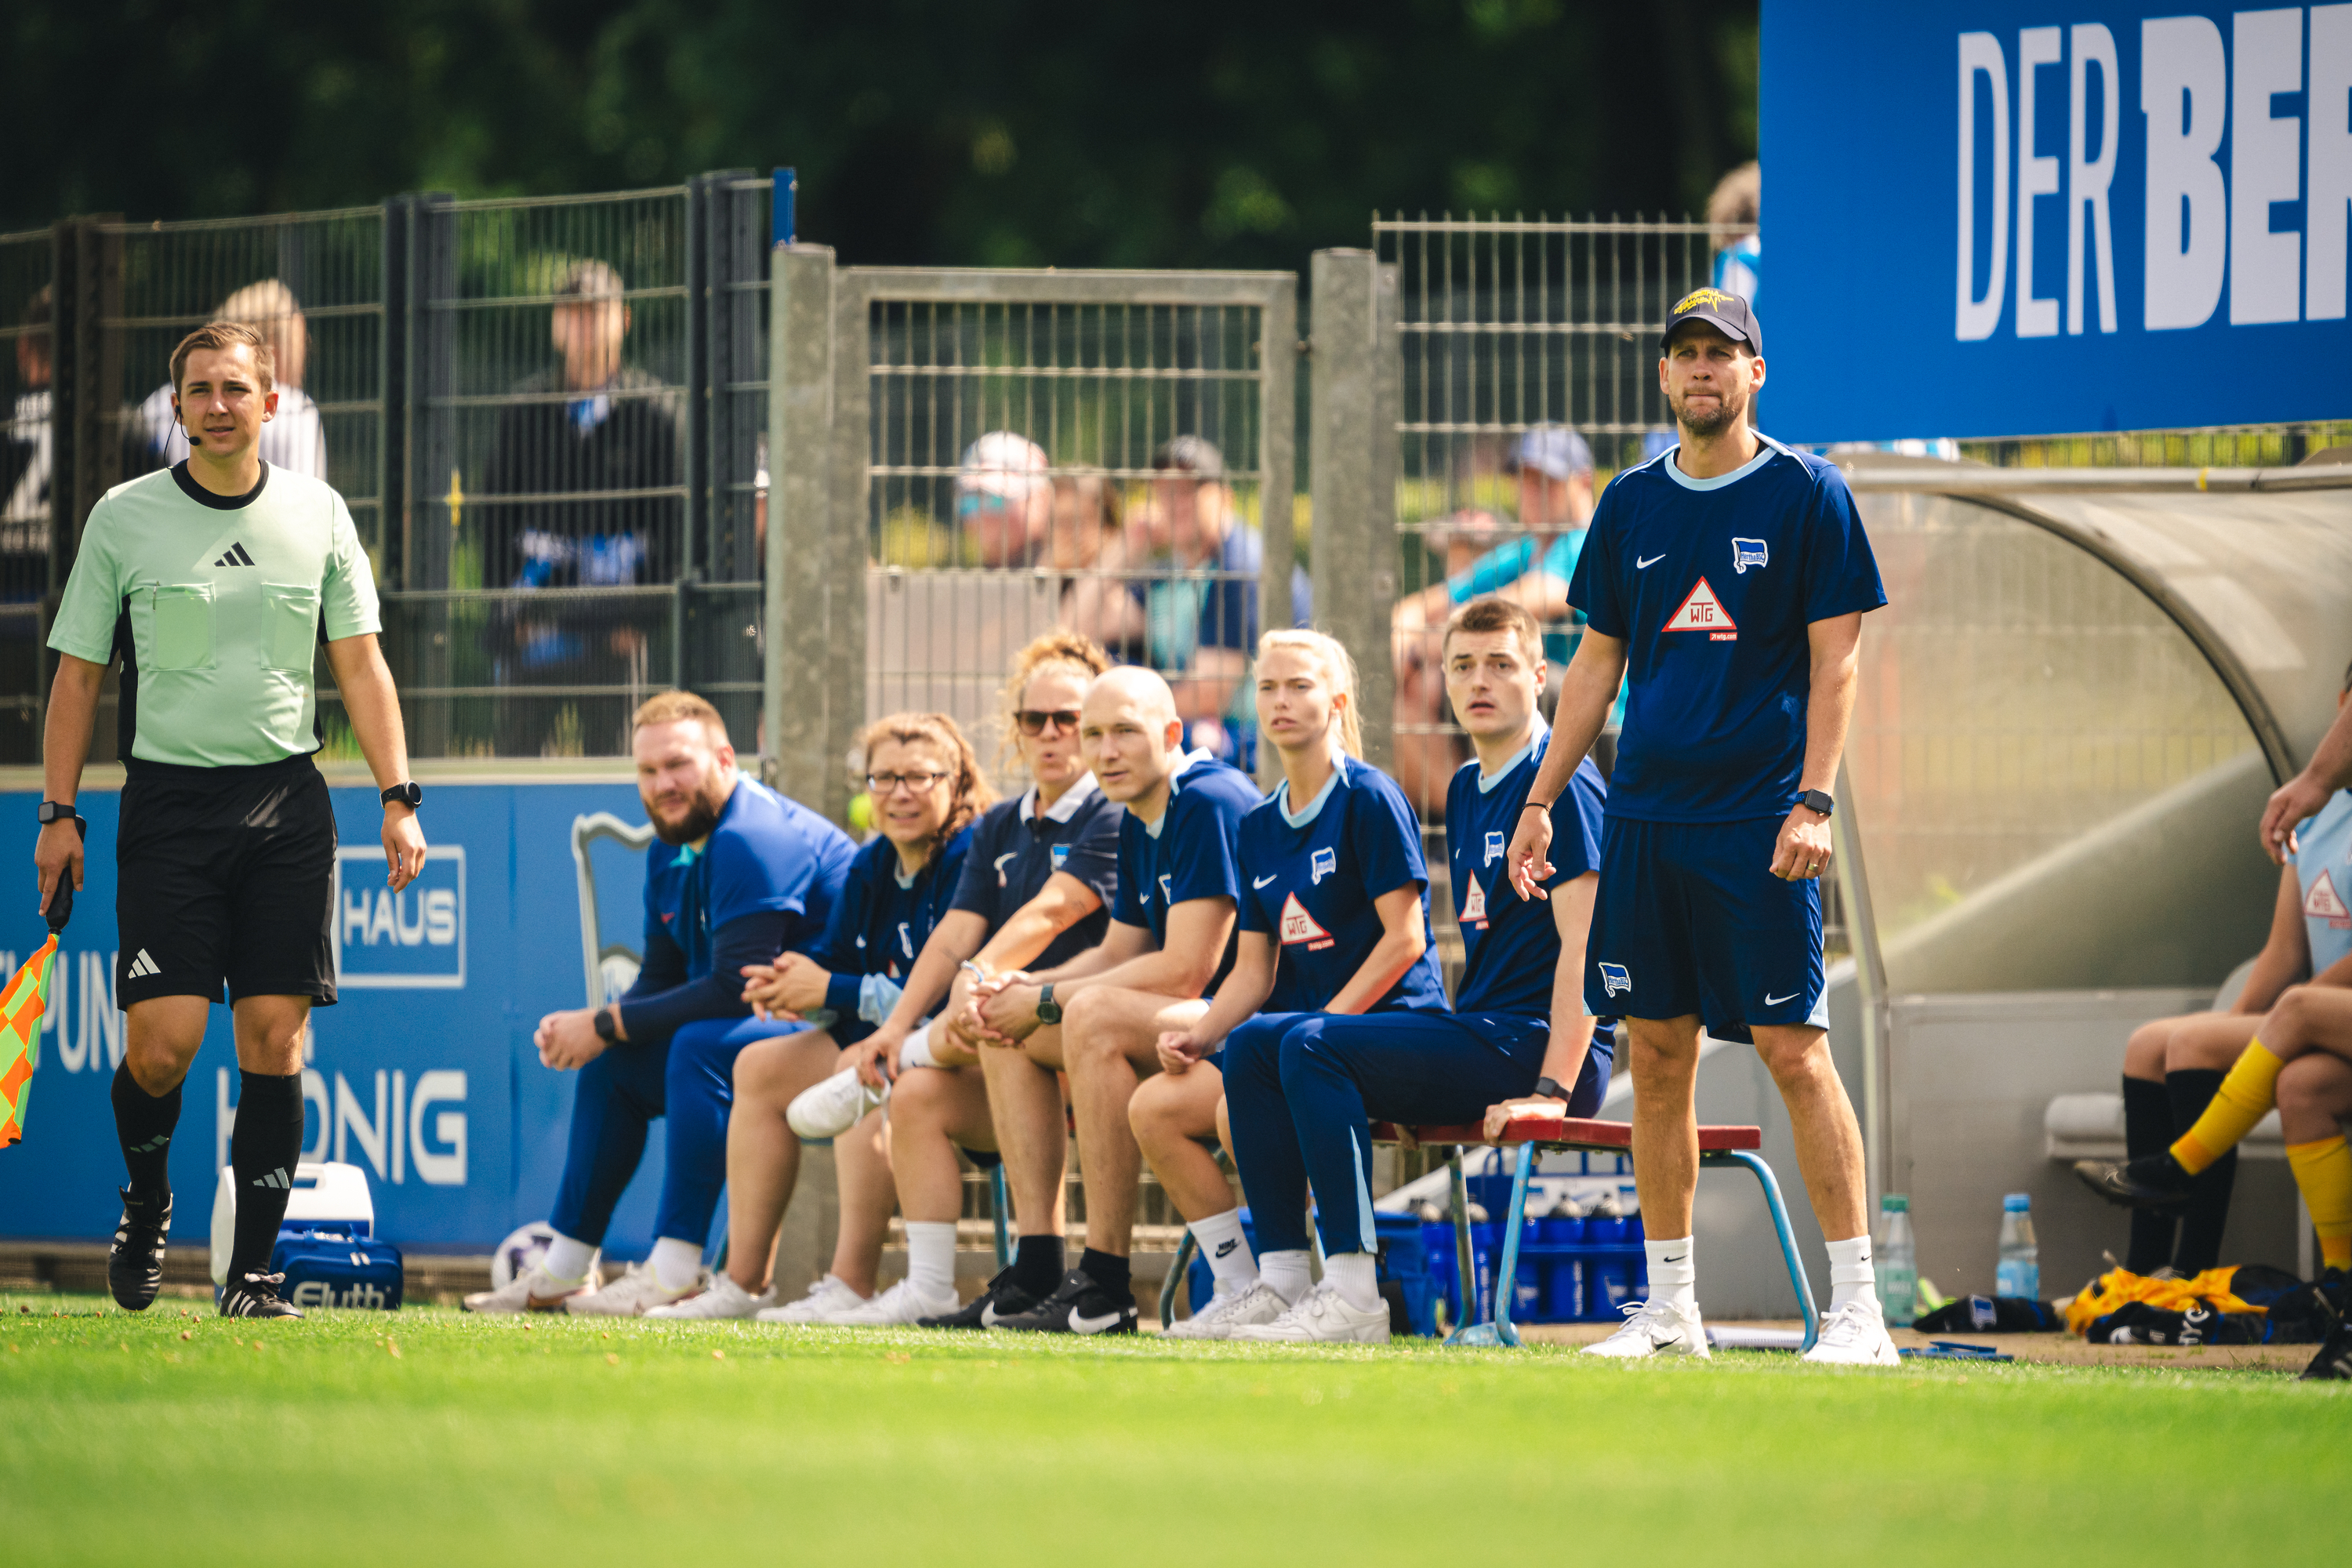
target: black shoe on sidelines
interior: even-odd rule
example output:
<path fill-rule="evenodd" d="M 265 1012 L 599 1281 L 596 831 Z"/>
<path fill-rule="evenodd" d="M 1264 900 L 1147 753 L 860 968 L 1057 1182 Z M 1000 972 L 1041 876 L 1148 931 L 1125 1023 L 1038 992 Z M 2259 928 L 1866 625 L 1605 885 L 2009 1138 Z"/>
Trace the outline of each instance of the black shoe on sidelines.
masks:
<path fill-rule="evenodd" d="M 171 1226 L 172 1198 L 168 1193 L 158 1203 L 135 1200 L 130 1187 L 119 1189 L 124 1210 L 112 1241 L 108 1260 L 108 1279 L 113 1299 L 123 1310 L 142 1311 L 152 1304 L 160 1290 L 166 1242 Z"/>
<path fill-rule="evenodd" d="M 248 1273 L 226 1289 L 219 1302 L 219 1315 L 225 1318 L 281 1318 L 300 1319 L 305 1315 L 279 1296 L 278 1288 L 283 1283 L 284 1274 Z"/>
<path fill-rule="evenodd" d="M 2168 1152 L 2123 1162 L 2080 1160 L 2074 1167 L 2078 1177 L 2093 1191 L 2112 1203 L 2124 1206 L 2166 1210 L 2184 1206 L 2189 1200 L 2188 1185 L 2193 1179 Z"/>
<path fill-rule="evenodd" d="M 982 1330 L 993 1329 L 1009 1318 L 1030 1310 L 1037 1305 L 1040 1299 L 1013 1281 L 1013 1270 L 1009 1268 L 992 1279 L 981 1295 L 955 1312 L 919 1319 L 916 1326 L 928 1329 Z"/>
<path fill-rule="evenodd" d="M 2352 1323 L 2339 1321 L 2324 1341 L 2315 1357 L 2300 1375 L 2299 1381 L 2352 1381 Z"/>
<path fill-rule="evenodd" d="M 1139 1331 L 1139 1311 L 1131 1294 L 1114 1296 L 1082 1269 L 1071 1269 L 1053 1294 L 1027 1311 L 1009 1317 L 1000 1317 L 993 1328 L 1009 1331 L 1083 1334 L 1133 1334 Z"/>

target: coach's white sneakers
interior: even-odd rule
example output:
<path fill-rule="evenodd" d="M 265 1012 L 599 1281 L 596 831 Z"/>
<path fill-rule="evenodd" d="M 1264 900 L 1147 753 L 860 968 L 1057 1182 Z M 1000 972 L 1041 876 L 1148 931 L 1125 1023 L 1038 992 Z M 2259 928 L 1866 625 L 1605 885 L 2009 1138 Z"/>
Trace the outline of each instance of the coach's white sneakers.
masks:
<path fill-rule="evenodd" d="M 1272 1324 L 1289 1310 L 1289 1303 L 1260 1279 L 1239 1290 L 1217 1292 L 1209 1303 L 1188 1318 L 1162 1328 L 1161 1337 L 1176 1339 L 1221 1340 L 1235 1337 L 1240 1329 Z"/>
<path fill-rule="evenodd" d="M 1236 1326 L 1227 1337 L 1233 1340 L 1263 1342 L 1333 1342 L 1387 1343 L 1391 1336 L 1391 1315 L 1385 1300 L 1370 1310 L 1354 1308 L 1328 1279 L 1318 1283 L 1308 1293 L 1270 1322 Z"/>
<path fill-rule="evenodd" d="M 808 1324 L 828 1321 L 831 1314 L 859 1305 L 869 1300 L 829 1272 L 815 1282 L 803 1297 L 779 1307 L 770 1307 L 754 1313 L 755 1321 L 767 1323 Z"/>
<path fill-rule="evenodd" d="M 1622 1309 L 1628 1313 L 1627 1321 L 1607 1338 L 1583 1348 L 1582 1354 L 1625 1359 L 1639 1359 L 1669 1354 L 1710 1357 L 1711 1352 L 1697 1305 L 1684 1309 L 1664 1300 L 1652 1300 Z"/>
<path fill-rule="evenodd" d="M 663 1288 L 650 1264 L 632 1264 L 623 1277 L 596 1291 L 569 1298 L 564 1309 L 573 1316 L 641 1316 L 654 1308 L 666 1306 L 685 1299 L 701 1289 L 699 1280 L 676 1291 Z"/>
<path fill-rule="evenodd" d="M 774 1293 L 772 1286 L 756 1297 L 748 1293 L 723 1270 L 713 1275 L 708 1287 L 698 1294 L 663 1305 L 649 1307 L 643 1312 L 646 1317 L 665 1320 L 739 1320 L 752 1318 L 757 1312 L 774 1304 Z"/>
<path fill-rule="evenodd" d="M 550 1274 L 541 1263 L 535 1263 L 506 1286 L 493 1290 L 467 1295 L 462 1300 L 465 1311 L 492 1315 L 564 1311 L 568 1300 L 587 1290 L 585 1279 L 566 1284 Z"/>
<path fill-rule="evenodd" d="M 1901 1359 L 1885 1328 L 1881 1309 L 1874 1300 L 1857 1300 L 1821 1318 L 1816 1345 L 1801 1358 L 1808 1363 L 1839 1365 L 1896 1366 Z"/>
<path fill-rule="evenodd" d="M 961 1305 L 960 1298 L 951 1291 L 943 1297 L 929 1295 L 918 1289 L 911 1279 L 903 1279 L 871 1299 L 814 1320 L 818 1322 L 836 1326 L 908 1327 L 916 1325 L 921 1319 L 954 1313 Z"/>
<path fill-rule="evenodd" d="M 845 1133 L 874 1109 L 887 1102 L 890 1092 L 887 1085 L 877 1089 L 862 1082 L 855 1068 L 845 1068 L 799 1094 L 787 1107 L 787 1123 L 795 1134 L 806 1140 L 829 1140 Z"/>

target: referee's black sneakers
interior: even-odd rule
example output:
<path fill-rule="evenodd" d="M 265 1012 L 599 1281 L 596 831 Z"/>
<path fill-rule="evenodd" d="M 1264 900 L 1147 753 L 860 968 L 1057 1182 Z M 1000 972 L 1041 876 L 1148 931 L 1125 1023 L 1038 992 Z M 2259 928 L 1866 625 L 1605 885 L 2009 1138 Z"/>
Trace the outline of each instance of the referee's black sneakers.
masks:
<path fill-rule="evenodd" d="M 226 1318 L 301 1318 L 305 1315 L 278 1294 L 278 1288 L 285 1280 L 282 1273 L 247 1273 L 225 1290 L 219 1304 L 220 1316 Z"/>
<path fill-rule="evenodd" d="M 168 1193 L 159 1201 L 136 1199 L 129 1187 L 119 1189 L 123 1206 L 122 1215 L 113 1237 L 108 1259 L 108 1279 L 115 1301 L 126 1310 L 140 1311 L 150 1306 L 160 1290 L 166 1242 L 171 1224 L 172 1200 Z"/>
<path fill-rule="evenodd" d="M 1139 1311 L 1131 1295 L 1117 1296 L 1104 1288 L 1082 1268 L 1071 1269 L 1053 1294 L 1027 1311 L 1000 1319 L 992 1326 L 1002 1331 L 1078 1334 L 1133 1334 L 1139 1331 Z"/>
<path fill-rule="evenodd" d="M 982 1330 L 993 1329 L 1013 1317 L 1029 1311 L 1038 1304 L 1039 1299 L 1014 1280 L 1015 1268 L 1008 1268 L 998 1274 L 979 1296 L 955 1312 L 919 1319 L 917 1326 L 929 1329 Z"/>

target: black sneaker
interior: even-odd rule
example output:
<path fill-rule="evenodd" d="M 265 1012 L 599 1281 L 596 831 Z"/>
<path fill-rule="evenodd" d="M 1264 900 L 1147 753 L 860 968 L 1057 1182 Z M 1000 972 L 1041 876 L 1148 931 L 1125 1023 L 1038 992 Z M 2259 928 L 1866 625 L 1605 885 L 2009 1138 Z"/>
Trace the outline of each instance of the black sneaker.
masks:
<path fill-rule="evenodd" d="M 247 1273 L 226 1290 L 219 1303 L 219 1315 L 226 1318 L 301 1318 L 305 1315 L 278 1295 L 278 1288 L 283 1283 L 284 1274 Z"/>
<path fill-rule="evenodd" d="M 1025 1312 L 999 1319 L 992 1326 L 999 1331 L 1083 1334 L 1133 1334 L 1139 1331 L 1139 1311 L 1132 1295 L 1113 1296 L 1082 1269 L 1071 1269 L 1053 1294 Z"/>
<path fill-rule="evenodd" d="M 919 1319 L 916 1326 L 930 1329 L 984 1330 L 994 1328 L 1010 1317 L 1029 1311 L 1038 1304 L 1040 1299 L 1013 1280 L 1013 1269 L 1008 1268 L 996 1276 L 980 1296 L 955 1312 Z"/>
<path fill-rule="evenodd" d="M 2118 1205 L 2161 1210 L 2174 1209 L 2187 1205 L 2191 1177 L 2168 1152 L 2143 1156 L 2128 1162 L 2078 1161 L 2074 1167 L 2078 1177 L 2095 1193 Z"/>
<path fill-rule="evenodd" d="M 2352 1323 L 2339 1321 L 2324 1341 L 2314 1359 L 2300 1375 L 2300 1381 L 2352 1381 Z"/>
<path fill-rule="evenodd" d="M 130 1187 L 119 1189 L 124 1210 L 112 1241 L 108 1260 L 108 1279 L 113 1298 L 121 1308 L 135 1312 L 150 1307 L 160 1290 L 166 1242 L 171 1225 L 172 1197 L 167 1192 L 159 1203 L 135 1199 Z"/>

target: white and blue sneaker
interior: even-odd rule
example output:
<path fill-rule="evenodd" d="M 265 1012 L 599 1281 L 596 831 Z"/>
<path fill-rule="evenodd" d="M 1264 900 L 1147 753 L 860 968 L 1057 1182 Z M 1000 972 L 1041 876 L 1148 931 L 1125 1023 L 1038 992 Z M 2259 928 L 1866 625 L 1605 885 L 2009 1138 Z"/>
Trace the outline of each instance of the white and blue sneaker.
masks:
<path fill-rule="evenodd" d="M 1900 1358 L 1885 1324 L 1882 1310 L 1874 1301 L 1858 1299 L 1822 1318 L 1815 1345 L 1801 1358 L 1808 1363 L 1828 1365 L 1898 1366 Z"/>

